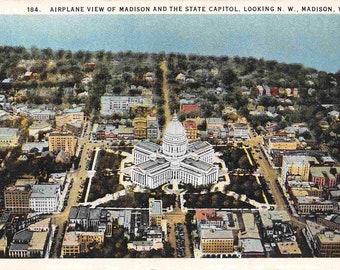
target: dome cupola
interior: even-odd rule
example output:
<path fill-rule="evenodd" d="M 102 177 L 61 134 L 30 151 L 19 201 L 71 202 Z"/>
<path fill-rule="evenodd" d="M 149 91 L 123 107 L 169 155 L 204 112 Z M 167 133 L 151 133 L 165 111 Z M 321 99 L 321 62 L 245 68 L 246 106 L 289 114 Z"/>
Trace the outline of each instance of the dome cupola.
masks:
<path fill-rule="evenodd" d="M 188 140 L 187 141 L 186 131 L 184 127 L 180 121 L 179 121 L 176 113 L 174 113 L 172 120 L 167 126 L 163 137 L 163 143 L 162 147 L 163 149 L 163 153 L 169 156 L 175 157 L 182 156 L 187 152 Z"/>

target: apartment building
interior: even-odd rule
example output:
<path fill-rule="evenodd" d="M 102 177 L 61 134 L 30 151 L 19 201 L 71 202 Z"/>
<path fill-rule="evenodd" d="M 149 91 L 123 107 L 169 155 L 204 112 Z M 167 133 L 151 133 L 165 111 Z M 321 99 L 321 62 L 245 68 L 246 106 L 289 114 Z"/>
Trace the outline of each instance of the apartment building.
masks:
<path fill-rule="evenodd" d="M 71 155 L 72 157 L 75 153 L 77 139 L 73 134 L 67 133 L 51 133 L 48 139 L 49 143 L 49 151 L 56 151 L 58 152 L 62 150 Z"/>
<path fill-rule="evenodd" d="M 286 180 L 289 175 L 301 176 L 301 180 L 308 180 L 309 176 L 310 166 L 307 156 L 284 156 L 283 159 L 281 172 L 281 180 L 284 185 L 286 181 Z"/>
<path fill-rule="evenodd" d="M 14 213 L 22 214 L 31 212 L 30 211 L 30 196 L 32 192 L 31 188 L 28 184 L 24 186 L 10 186 L 6 188 L 5 189 L 4 193 L 5 205 L 5 209 Z"/>

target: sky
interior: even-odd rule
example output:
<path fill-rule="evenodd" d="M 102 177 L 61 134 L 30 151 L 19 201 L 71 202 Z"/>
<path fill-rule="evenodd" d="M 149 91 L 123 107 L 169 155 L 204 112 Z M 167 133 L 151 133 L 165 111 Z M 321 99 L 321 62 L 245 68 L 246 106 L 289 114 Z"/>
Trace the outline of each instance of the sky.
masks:
<path fill-rule="evenodd" d="M 333 73 L 340 70 L 340 15 L 276 15 L 269 14 L 265 15 L 173 15 L 119 15 L 22 15 L 0 15 L 0 45 L 46 48 L 72 50 L 72 51 L 83 50 L 95 51 L 100 50 L 146 52 L 174 52 L 190 54 L 211 55 L 221 56 L 220 55 L 262 58 L 287 63 L 300 63 L 306 66 Z"/>

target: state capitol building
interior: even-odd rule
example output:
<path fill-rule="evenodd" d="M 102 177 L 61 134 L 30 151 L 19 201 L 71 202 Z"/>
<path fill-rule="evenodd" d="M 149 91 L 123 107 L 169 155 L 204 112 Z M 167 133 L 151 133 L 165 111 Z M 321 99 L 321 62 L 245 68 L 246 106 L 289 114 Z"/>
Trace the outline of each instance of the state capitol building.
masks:
<path fill-rule="evenodd" d="M 131 180 L 138 185 L 152 189 L 157 187 L 166 183 L 172 183 L 175 179 L 178 183 L 191 184 L 195 186 L 204 185 L 217 182 L 219 174 L 219 167 L 213 164 L 214 152 L 212 145 L 207 142 L 198 141 L 189 144 L 186 134 L 186 130 L 182 124 L 178 119 L 175 112 L 172 120 L 167 127 L 163 137 L 163 142 L 161 146 L 149 141 L 140 141 L 135 147 L 133 151 L 133 156 L 135 165 L 132 170 L 131 176 Z"/>

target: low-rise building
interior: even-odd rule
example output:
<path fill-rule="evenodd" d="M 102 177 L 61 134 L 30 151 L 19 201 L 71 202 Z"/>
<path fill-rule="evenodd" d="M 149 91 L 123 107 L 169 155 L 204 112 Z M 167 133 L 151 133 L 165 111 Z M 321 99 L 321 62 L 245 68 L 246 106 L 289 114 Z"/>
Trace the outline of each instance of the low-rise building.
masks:
<path fill-rule="evenodd" d="M 163 217 L 162 200 L 157 200 L 153 198 L 150 198 L 149 201 L 149 224 L 161 227 L 161 224 Z"/>
<path fill-rule="evenodd" d="M 232 231 L 220 228 L 221 229 L 213 229 L 207 228 L 209 229 L 202 229 L 200 232 L 200 249 L 203 256 L 214 256 L 221 257 L 235 254 L 235 247 L 234 242 L 238 240 L 235 239 Z"/>
<path fill-rule="evenodd" d="M 250 137 L 249 128 L 248 124 L 242 123 L 233 123 L 229 124 L 229 137 L 232 137 L 237 140 L 239 139 L 242 140 L 248 140 Z"/>
<path fill-rule="evenodd" d="M 321 198 L 313 196 L 298 196 L 294 198 L 294 205 L 299 215 L 308 215 L 312 213 L 318 213 L 333 212 L 337 210 L 338 209 L 337 205 L 333 202 L 329 200 L 325 200 Z"/>
<path fill-rule="evenodd" d="M 207 118 L 206 121 L 207 126 L 207 130 L 208 136 L 215 138 L 224 138 L 227 136 L 227 132 L 225 127 L 224 126 L 225 122 L 221 119 L 223 118 Z"/>
<path fill-rule="evenodd" d="M 35 109 L 31 109 L 26 111 L 25 114 L 29 117 L 30 117 L 36 120 L 43 120 L 45 121 L 54 119 L 56 114 L 55 111 L 54 111 L 47 109 L 41 109 L 37 108 Z"/>
<path fill-rule="evenodd" d="M 49 122 L 40 120 L 38 121 L 34 121 L 30 127 L 29 128 L 29 136 L 33 136 L 34 137 L 37 139 L 39 135 L 39 133 L 44 133 L 52 131 L 52 126 Z"/>
<path fill-rule="evenodd" d="M 47 141 L 43 141 L 45 142 L 28 142 L 22 145 L 22 151 L 24 154 L 33 153 L 40 154 L 45 151 L 48 151 L 49 146 Z"/>
<path fill-rule="evenodd" d="M 319 257 L 340 257 L 340 235 L 331 230 L 327 230 L 325 226 L 316 223 L 308 220 L 306 220 L 307 225 L 304 232 L 307 240 L 313 249 L 315 254 Z"/>
<path fill-rule="evenodd" d="M 19 133 L 19 129 L 15 128 L 9 128 L 1 127 L 0 130 L 0 148 L 13 147 L 17 145 L 18 141 Z"/>
<path fill-rule="evenodd" d="M 311 167 L 310 169 L 311 181 L 316 184 L 320 187 L 335 187 L 340 179 L 340 167 L 333 167 L 322 166 L 318 167 Z"/>
<path fill-rule="evenodd" d="M 287 212 L 285 211 L 260 211 L 261 222 L 263 237 L 273 241 L 280 241 L 291 238 L 294 234 L 294 232 L 291 225 L 290 218 Z"/>
<path fill-rule="evenodd" d="M 36 213 L 47 214 L 57 211 L 58 206 L 60 197 L 60 185 L 58 184 L 39 184 L 37 185 L 33 185 L 32 188 L 32 192 L 30 198 L 30 210 Z"/>
<path fill-rule="evenodd" d="M 317 219 L 317 224 L 320 224 L 328 228 L 333 230 L 340 231 L 340 215 L 336 214 L 332 215 L 329 215 L 324 217 L 322 216 L 318 216 Z"/>
<path fill-rule="evenodd" d="M 298 144 L 296 139 L 291 137 L 285 136 L 272 136 L 268 141 L 268 150 L 270 153 L 274 150 L 296 150 L 297 148 L 297 144 Z"/>
<path fill-rule="evenodd" d="M 70 231 L 72 232 L 65 232 L 62 244 L 61 255 L 63 257 L 71 257 L 79 255 L 81 252 L 81 247 L 80 242 L 78 236 L 75 231 Z"/>
<path fill-rule="evenodd" d="M 8 256 L 11 258 L 44 258 L 47 249 L 49 234 L 50 236 L 50 223 L 51 225 L 50 219 L 39 222 L 36 226 L 31 225 L 28 228 L 15 233 L 12 241 L 9 247 Z"/>
<path fill-rule="evenodd" d="M 183 123 L 184 126 L 186 131 L 187 137 L 190 140 L 197 139 L 198 135 L 198 131 L 197 122 L 193 119 L 186 119 Z"/>
<path fill-rule="evenodd" d="M 301 249 L 300 248 L 297 242 L 293 241 L 287 242 L 289 241 L 283 241 L 285 242 L 281 242 L 277 243 L 277 247 L 279 254 L 280 257 L 288 257 L 290 258 L 295 257 L 301 257 L 302 255 Z"/>
<path fill-rule="evenodd" d="M 115 113 L 119 113 L 122 114 L 127 113 L 129 112 L 131 107 L 135 105 L 143 105 L 144 101 L 144 98 L 140 96 L 102 96 L 101 99 L 101 112 L 100 110 L 101 115 L 105 116 L 109 116 Z"/>

